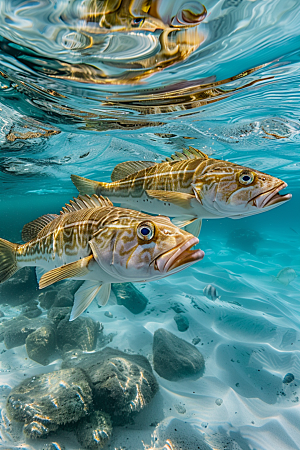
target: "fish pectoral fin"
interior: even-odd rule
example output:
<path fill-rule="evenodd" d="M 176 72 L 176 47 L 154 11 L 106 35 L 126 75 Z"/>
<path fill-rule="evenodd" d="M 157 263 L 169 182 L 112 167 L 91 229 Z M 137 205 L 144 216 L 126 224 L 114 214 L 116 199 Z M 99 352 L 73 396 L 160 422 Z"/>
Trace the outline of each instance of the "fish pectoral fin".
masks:
<path fill-rule="evenodd" d="M 196 237 L 198 237 L 200 233 L 202 225 L 202 221 L 201 219 L 197 219 L 188 224 L 183 228 L 189 233 L 190 233 Z"/>
<path fill-rule="evenodd" d="M 93 255 L 90 256 L 62 266 L 54 269 L 45 273 L 40 279 L 39 284 L 39 288 L 42 289 L 56 282 L 63 280 L 67 278 L 81 277 L 86 275 L 89 271 L 88 269 L 88 265 L 91 261 L 93 259 Z"/>
<path fill-rule="evenodd" d="M 74 320 L 82 314 L 88 307 L 97 295 L 99 291 L 102 286 L 102 283 L 98 281 L 94 281 L 86 280 L 80 287 L 76 292 L 74 296 L 74 302 L 70 317 L 70 322 Z"/>
<path fill-rule="evenodd" d="M 183 215 L 181 216 L 175 217 L 171 219 L 171 222 L 176 226 L 180 228 L 182 228 L 192 223 L 198 219 L 193 216 L 189 215 Z"/>
<path fill-rule="evenodd" d="M 101 306 L 105 306 L 107 303 L 109 299 L 111 290 L 111 283 L 104 283 L 101 288 L 97 294 L 97 297 L 96 297 L 98 305 Z"/>
<path fill-rule="evenodd" d="M 128 162 L 123 162 L 118 164 L 113 170 L 111 177 L 112 182 L 114 182 L 122 179 L 127 177 L 129 175 L 139 172 L 139 171 L 152 166 L 156 164 L 155 162 L 149 161 L 126 161 Z"/>
<path fill-rule="evenodd" d="M 190 207 L 190 200 L 194 199 L 195 197 L 196 196 L 190 194 L 179 192 L 170 191 L 158 190 L 146 190 L 147 195 L 150 197 L 155 198 L 161 201 L 171 203 L 182 208 L 187 209 Z"/>

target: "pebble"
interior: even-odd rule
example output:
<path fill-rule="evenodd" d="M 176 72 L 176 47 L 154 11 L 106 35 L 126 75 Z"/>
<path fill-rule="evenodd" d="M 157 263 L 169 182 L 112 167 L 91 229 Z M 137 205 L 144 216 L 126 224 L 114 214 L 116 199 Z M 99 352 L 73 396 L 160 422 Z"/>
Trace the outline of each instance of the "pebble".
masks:
<path fill-rule="evenodd" d="M 293 380 L 294 382 L 294 375 L 292 373 L 288 373 L 284 376 L 283 381 L 283 383 L 286 384 L 288 384 L 292 382 Z"/>

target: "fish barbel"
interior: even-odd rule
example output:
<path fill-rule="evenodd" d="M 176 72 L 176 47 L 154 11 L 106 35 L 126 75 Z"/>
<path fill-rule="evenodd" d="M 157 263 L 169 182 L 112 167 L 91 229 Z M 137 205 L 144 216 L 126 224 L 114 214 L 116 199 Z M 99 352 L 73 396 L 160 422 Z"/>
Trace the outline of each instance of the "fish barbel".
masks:
<path fill-rule="evenodd" d="M 181 153 L 177 152 L 165 161 L 160 163 L 149 161 L 131 161 L 118 164 L 113 171 L 111 177 L 112 183 L 99 182 L 90 180 L 76 175 L 70 177 L 81 194 L 95 194 L 108 196 L 111 200 L 124 206 L 154 214 L 162 214 L 175 218 L 172 222 L 181 227 L 189 225 L 187 230 L 198 237 L 201 226 L 201 219 L 226 218 L 238 219 L 270 210 L 284 203 L 291 198 L 291 194 L 280 195 L 279 192 L 287 186 L 284 181 L 256 170 L 226 161 L 210 158 L 201 151 L 190 147 Z"/>
<path fill-rule="evenodd" d="M 68 278 L 85 281 L 75 294 L 70 320 L 74 320 L 86 309 L 95 297 L 102 306 L 108 301 L 111 283 L 148 281 L 163 278 L 179 271 L 202 259 L 205 255 L 202 250 L 190 250 L 199 240 L 185 231 L 178 228 L 166 217 L 155 217 L 135 211 L 116 207 L 106 198 L 94 196 L 80 196 L 62 209 L 61 215 L 51 214 L 45 215 L 24 226 L 22 233 L 23 240 L 29 242 L 19 245 L 0 239 L 0 283 L 9 278 L 18 270 L 26 266 L 34 266 L 42 268 L 45 272 L 39 282 L 39 287 L 44 288 L 58 281 Z"/>

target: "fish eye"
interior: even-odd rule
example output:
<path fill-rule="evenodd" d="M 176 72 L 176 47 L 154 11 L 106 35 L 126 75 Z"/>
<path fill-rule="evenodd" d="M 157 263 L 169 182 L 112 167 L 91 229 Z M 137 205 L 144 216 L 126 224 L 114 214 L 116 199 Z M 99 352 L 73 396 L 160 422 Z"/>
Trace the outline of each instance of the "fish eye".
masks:
<path fill-rule="evenodd" d="M 239 177 L 239 182 L 244 185 L 249 185 L 253 182 L 254 178 L 254 174 L 251 172 L 242 172 Z"/>
<path fill-rule="evenodd" d="M 137 231 L 138 237 L 143 240 L 150 240 L 154 237 L 155 231 L 154 225 L 152 223 L 148 222 L 145 222 L 138 225 Z"/>
<path fill-rule="evenodd" d="M 131 22 L 131 24 L 133 27 L 137 27 L 141 26 L 144 21 L 144 18 L 138 17 L 137 18 L 133 18 Z"/>

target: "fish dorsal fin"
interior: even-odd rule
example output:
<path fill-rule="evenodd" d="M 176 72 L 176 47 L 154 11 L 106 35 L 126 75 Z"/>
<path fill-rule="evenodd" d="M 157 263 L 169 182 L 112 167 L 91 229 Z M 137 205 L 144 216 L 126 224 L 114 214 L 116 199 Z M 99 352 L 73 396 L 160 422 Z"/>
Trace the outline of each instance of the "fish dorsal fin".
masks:
<path fill-rule="evenodd" d="M 64 214 L 90 208 L 98 207 L 113 206 L 113 203 L 107 198 L 93 194 L 92 196 L 86 195 L 79 195 L 76 199 L 74 196 L 74 200 L 71 200 L 70 203 L 65 205 L 60 213 L 60 214 Z"/>
<path fill-rule="evenodd" d="M 165 161 L 166 161 L 170 162 L 179 160 L 200 159 L 209 159 L 208 155 L 203 152 L 200 150 L 190 146 L 189 147 L 188 149 L 184 148 L 182 152 L 177 152 L 169 157 L 167 157 Z"/>
<path fill-rule="evenodd" d="M 155 162 L 149 161 L 128 161 L 119 164 L 115 167 L 111 175 L 111 178 L 112 182 L 120 180 L 141 170 L 152 166 L 156 164 Z"/>
<path fill-rule="evenodd" d="M 47 214 L 38 218 L 33 221 L 26 224 L 24 226 L 22 230 L 22 239 L 25 243 L 37 237 L 38 233 L 47 225 L 59 216 L 55 214 Z"/>

